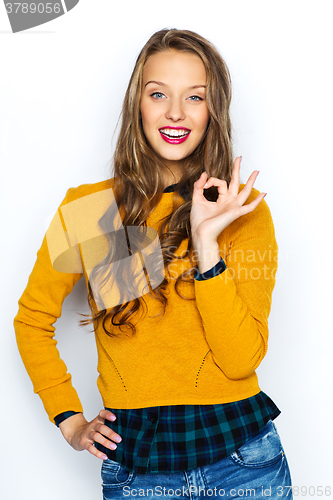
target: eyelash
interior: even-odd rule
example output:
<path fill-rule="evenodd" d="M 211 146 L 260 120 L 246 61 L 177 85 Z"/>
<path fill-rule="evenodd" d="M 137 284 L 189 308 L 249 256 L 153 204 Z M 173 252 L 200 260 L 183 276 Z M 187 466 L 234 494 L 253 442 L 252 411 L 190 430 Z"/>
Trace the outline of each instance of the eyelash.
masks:
<path fill-rule="evenodd" d="M 190 96 L 192 99 L 192 97 L 196 97 L 198 100 L 199 101 L 195 100 L 193 102 L 203 101 L 203 98 L 199 97 L 201 96 L 193 95 L 195 96 Z M 155 96 L 155 94 L 157 94 L 164 95 L 160 92 L 155 92 L 151 94 L 151 97 Z"/>

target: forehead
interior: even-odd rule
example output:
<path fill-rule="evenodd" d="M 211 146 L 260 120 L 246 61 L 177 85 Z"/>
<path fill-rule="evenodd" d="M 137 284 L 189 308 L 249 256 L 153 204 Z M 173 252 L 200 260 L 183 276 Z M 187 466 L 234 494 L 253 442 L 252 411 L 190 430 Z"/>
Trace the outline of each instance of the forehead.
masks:
<path fill-rule="evenodd" d="M 197 54 L 190 52 L 181 52 L 170 48 L 169 50 L 152 54 L 147 60 L 143 69 L 143 84 L 150 80 L 155 80 L 167 83 L 167 84 L 176 77 L 184 82 L 189 82 L 189 84 L 206 84 L 206 72 L 205 67 L 201 59 Z"/>

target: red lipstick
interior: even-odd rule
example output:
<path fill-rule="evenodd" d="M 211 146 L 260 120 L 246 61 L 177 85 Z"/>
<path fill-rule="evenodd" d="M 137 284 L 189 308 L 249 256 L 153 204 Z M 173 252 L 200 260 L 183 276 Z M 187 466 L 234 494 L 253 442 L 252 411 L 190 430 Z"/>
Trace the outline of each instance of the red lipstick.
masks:
<path fill-rule="evenodd" d="M 161 136 L 167 143 L 174 144 L 178 144 L 182 143 L 187 139 L 190 134 L 191 130 L 184 127 L 164 127 L 158 130 L 160 131 Z M 179 136 L 179 137 L 167 135 L 167 133 L 161 131 L 165 131 L 169 129 L 172 130 L 184 130 L 186 133 L 186 135 Z"/>

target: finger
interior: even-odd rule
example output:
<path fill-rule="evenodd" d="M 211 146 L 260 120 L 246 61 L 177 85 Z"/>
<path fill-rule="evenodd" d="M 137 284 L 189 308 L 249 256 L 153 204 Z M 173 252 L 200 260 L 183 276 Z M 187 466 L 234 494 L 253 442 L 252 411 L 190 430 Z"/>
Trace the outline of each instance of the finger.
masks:
<path fill-rule="evenodd" d="M 92 442 L 96 441 L 102 444 L 106 441 L 108 443 L 107 446 L 109 447 L 110 440 L 120 443 L 122 440 L 121 436 L 119 435 L 113 430 L 105 424 L 105 419 L 98 415 L 95 419 L 90 422 L 87 428 L 83 437 L 84 440 L 87 440 Z M 103 443 L 99 440 L 102 439 L 98 436 L 102 436 Z M 116 447 L 112 446 L 111 449 L 115 449 Z M 104 412 L 101 414 L 105 416 Z"/>
<path fill-rule="evenodd" d="M 89 443 L 89 444 L 86 449 L 87 449 L 88 452 L 100 459 L 105 460 L 109 458 L 104 454 L 104 453 L 100 451 L 91 443 Z"/>
<path fill-rule="evenodd" d="M 242 157 L 240 156 L 241 157 L 237 157 L 234 163 L 231 180 L 229 185 L 229 189 L 232 194 L 236 196 L 237 196 L 239 190 L 240 178 L 240 169 Z"/>
<path fill-rule="evenodd" d="M 259 173 L 259 171 L 254 171 L 250 176 L 247 182 L 241 192 L 239 193 L 238 198 L 242 205 L 244 204 L 247 199 L 250 195 L 254 184 L 257 177 Z"/>
<path fill-rule="evenodd" d="M 218 191 L 219 195 L 223 195 L 228 193 L 228 186 L 226 181 L 224 180 L 219 180 L 218 178 L 219 183 L 218 184 Z M 214 185 L 216 185 L 215 183 Z"/>
<path fill-rule="evenodd" d="M 117 444 L 112 441 L 108 439 L 99 432 L 95 431 L 92 435 L 92 438 L 91 442 L 95 442 L 100 444 L 109 449 L 114 450 L 117 448 Z"/>
<path fill-rule="evenodd" d="M 244 206 L 240 207 L 241 215 L 244 215 L 253 211 L 259 204 L 266 195 L 268 193 L 260 193 L 252 202 L 246 205 L 242 205 Z"/>
<path fill-rule="evenodd" d="M 216 186 L 218 189 L 219 194 L 226 194 L 228 191 L 228 186 L 226 181 L 222 179 L 219 179 L 214 177 L 210 177 L 208 181 L 206 183 L 204 187 L 204 189 L 208 189 L 213 186 Z"/>
<path fill-rule="evenodd" d="M 99 414 L 100 417 L 106 420 L 115 421 L 117 416 L 108 410 L 103 409 L 103 410 L 100 411 Z"/>
<path fill-rule="evenodd" d="M 107 426 L 105 425 L 101 425 L 100 427 L 96 429 L 96 433 L 97 432 L 106 437 L 110 440 L 117 442 L 115 443 L 120 443 L 122 440 L 121 436 Z"/>

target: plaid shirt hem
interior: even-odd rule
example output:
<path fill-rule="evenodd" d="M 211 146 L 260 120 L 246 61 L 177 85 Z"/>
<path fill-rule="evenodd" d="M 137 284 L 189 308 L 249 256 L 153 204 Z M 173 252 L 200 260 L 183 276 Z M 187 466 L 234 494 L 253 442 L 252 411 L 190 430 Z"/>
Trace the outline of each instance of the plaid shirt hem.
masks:
<path fill-rule="evenodd" d="M 110 450 L 96 443 L 95 446 L 106 454 L 110 459 L 122 464 L 128 470 L 143 474 L 150 472 L 175 472 L 189 470 L 215 462 L 229 455 L 258 433 L 265 426 L 268 421 L 276 418 L 281 412 L 275 404 L 262 390 L 257 395 L 243 400 L 225 404 L 213 405 L 179 405 L 143 408 L 144 409 L 116 409 L 106 408 L 115 414 L 117 418 L 115 422 L 104 422 L 122 437 L 122 442 L 118 444 L 116 450 Z"/>

